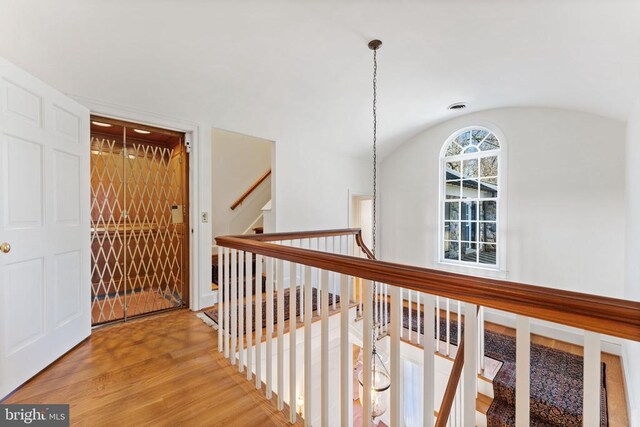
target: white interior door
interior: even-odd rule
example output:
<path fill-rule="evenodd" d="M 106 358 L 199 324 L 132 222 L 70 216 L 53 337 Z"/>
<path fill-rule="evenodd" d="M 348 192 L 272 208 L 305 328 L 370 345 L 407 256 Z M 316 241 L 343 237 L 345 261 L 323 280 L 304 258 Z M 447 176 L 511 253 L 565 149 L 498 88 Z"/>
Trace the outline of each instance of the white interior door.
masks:
<path fill-rule="evenodd" d="M 90 312 L 89 125 L 89 110 L 0 57 L 0 243 L 8 243 L 0 251 L 0 399 L 5 396 L 91 334 Z"/>

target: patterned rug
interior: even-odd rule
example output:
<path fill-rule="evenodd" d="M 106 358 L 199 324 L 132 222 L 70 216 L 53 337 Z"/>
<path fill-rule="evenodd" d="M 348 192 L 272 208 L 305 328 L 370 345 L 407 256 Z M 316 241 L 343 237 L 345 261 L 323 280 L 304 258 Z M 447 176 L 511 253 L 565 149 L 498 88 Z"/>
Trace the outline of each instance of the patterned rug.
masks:
<path fill-rule="evenodd" d="M 285 322 L 289 320 L 290 309 L 289 296 L 290 292 L 288 288 L 284 290 L 283 298 L 284 302 L 284 316 Z M 317 314 L 318 300 L 318 291 L 316 288 L 312 288 L 312 311 Z M 266 304 L 266 294 L 262 300 L 262 328 L 266 328 L 267 318 Z M 218 317 L 217 308 L 204 312 L 207 316 L 217 324 L 218 324 Z M 300 305 L 301 301 L 300 296 L 300 288 L 296 288 L 296 316 L 300 317 Z M 274 290 L 273 308 L 274 324 L 277 324 L 277 302 L 276 293 Z M 252 331 L 255 331 L 256 316 L 255 301 L 254 301 L 252 309 Z M 330 311 L 333 311 L 333 300 L 334 296 L 332 293 L 328 293 Z M 243 317 L 246 321 L 246 309 L 244 305 L 240 305 Z M 339 296 L 335 294 L 335 303 L 339 304 L 340 300 Z"/>
<path fill-rule="evenodd" d="M 538 427 L 558 427 L 563 426 L 582 427 L 583 391 L 583 357 L 537 344 L 532 343 L 530 351 L 530 425 Z M 485 330 L 485 355 L 504 363 L 493 380 L 494 399 L 487 413 L 487 427 L 515 427 L 515 365 L 516 341 L 513 337 Z M 602 362 L 600 403 L 601 409 L 601 427 L 608 425 L 606 378 L 606 365 Z M 457 322 L 452 321 L 450 327 L 450 342 L 457 346 Z M 440 339 L 446 342 L 446 319 L 440 318 Z M 411 329 L 417 332 L 417 311 L 412 309 Z M 403 326 L 408 329 L 409 325 L 408 307 L 404 307 Z M 424 331 L 423 317 L 421 314 L 420 325 L 420 334 Z"/>

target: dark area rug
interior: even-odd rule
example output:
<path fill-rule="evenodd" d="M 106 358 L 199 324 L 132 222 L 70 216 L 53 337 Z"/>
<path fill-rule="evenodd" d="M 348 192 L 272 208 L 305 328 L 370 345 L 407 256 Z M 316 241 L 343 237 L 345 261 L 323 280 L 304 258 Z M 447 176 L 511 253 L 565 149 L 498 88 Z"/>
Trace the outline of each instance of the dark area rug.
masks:
<path fill-rule="evenodd" d="M 531 343 L 530 354 L 530 425 L 538 427 L 557 427 L 561 426 L 582 427 L 583 397 L 583 357 L 538 344 Z M 516 341 L 513 337 L 485 330 L 485 356 L 504 362 L 493 380 L 494 399 L 487 413 L 487 427 L 515 427 L 515 379 Z M 601 415 L 600 427 L 608 425 L 606 378 L 606 365 L 602 362 L 601 375 L 600 411 Z M 457 346 L 457 322 L 452 321 L 450 327 L 450 342 Z M 446 319 L 441 317 L 439 324 L 441 341 L 446 341 Z M 418 331 L 417 311 L 412 309 L 411 330 Z M 408 308 L 404 307 L 403 327 L 409 329 Z M 424 332 L 423 316 L 421 311 L 420 322 L 420 333 Z M 434 338 L 437 333 L 434 327 Z"/>
<path fill-rule="evenodd" d="M 284 302 L 284 317 L 285 321 L 288 321 L 290 316 L 290 300 L 289 296 L 290 292 L 288 288 L 284 290 L 283 298 Z M 318 291 L 316 288 L 312 288 L 312 309 L 314 316 L 317 314 L 318 298 Z M 266 310 L 267 304 L 266 299 L 266 295 L 264 295 L 262 301 L 262 328 L 266 328 L 267 318 L 267 314 Z M 204 312 L 210 319 L 217 323 L 218 323 L 218 317 L 217 306 L 215 309 Z M 300 305 L 301 301 L 300 296 L 300 288 L 296 288 L 296 316 L 300 316 Z M 276 293 L 274 290 L 273 311 L 274 324 L 277 324 L 277 302 Z M 255 331 L 256 316 L 255 301 L 254 301 L 252 309 L 252 320 L 251 324 L 253 325 L 252 331 Z M 333 300 L 334 296 L 332 293 L 328 293 L 329 305 L 330 311 L 333 310 Z M 246 307 L 242 304 L 240 305 L 243 315 L 246 321 Z M 335 298 L 336 307 L 339 308 L 340 298 L 337 294 Z"/>

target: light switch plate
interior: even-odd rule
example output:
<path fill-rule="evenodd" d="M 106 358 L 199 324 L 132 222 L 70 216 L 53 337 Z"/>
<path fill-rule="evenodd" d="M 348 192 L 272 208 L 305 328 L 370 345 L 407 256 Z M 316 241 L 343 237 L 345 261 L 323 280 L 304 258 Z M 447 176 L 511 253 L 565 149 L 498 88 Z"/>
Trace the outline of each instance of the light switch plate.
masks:
<path fill-rule="evenodd" d="M 201 222 L 204 223 L 208 223 L 208 212 L 202 212 L 201 215 Z"/>

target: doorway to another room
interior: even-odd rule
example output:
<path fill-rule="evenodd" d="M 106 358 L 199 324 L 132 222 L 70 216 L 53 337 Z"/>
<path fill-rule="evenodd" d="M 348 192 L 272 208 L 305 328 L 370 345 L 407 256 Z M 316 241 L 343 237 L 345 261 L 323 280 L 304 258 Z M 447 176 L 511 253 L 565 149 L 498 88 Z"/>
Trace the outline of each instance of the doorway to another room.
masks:
<path fill-rule="evenodd" d="M 362 231 L 362 237 L 365 244 L 368 248 L 372 249 L 373 221 L 373 196 L 366 194 L 354 194 L 352 193 L 350 197 L 350 213 L 349 224 L 351 228 L 360 228 Z"/>
<path fill-rule="evenodd" d="M 96 116 L 91 116 L 91 241 L 92 325 L 95 326 L 187 306 L 189 299 L 189 247 L 188 154 L 184 143 L 185 133 Z"/>

